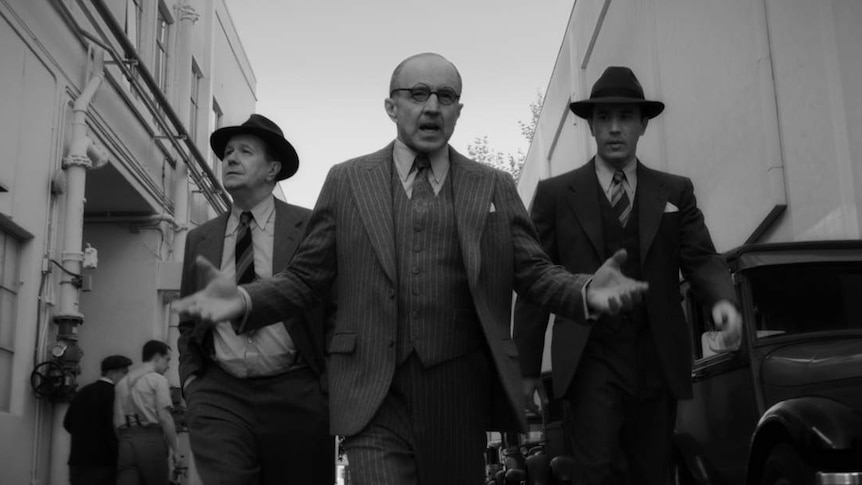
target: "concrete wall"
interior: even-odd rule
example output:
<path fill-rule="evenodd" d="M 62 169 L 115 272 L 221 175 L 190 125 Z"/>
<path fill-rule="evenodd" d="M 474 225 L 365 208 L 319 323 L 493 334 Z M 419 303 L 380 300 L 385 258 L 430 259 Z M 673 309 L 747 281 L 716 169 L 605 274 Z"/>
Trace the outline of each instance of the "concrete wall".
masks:
<path fill-rule="evenodd" d="M 518 188 L 528 204 L 538 180 L 581 166 L 596 151 L 586 123 L 566 110 L 570 100 L 586 98 L 594 81 L 608 65 L 628 65 L 636 72 L 649 98 L 664 100 L 668 109 L 658 118 L 652 120 L 639 147 L 639 158 L 648 166 L 692 177 L 699 203 L 719 250 L 726 250 L 747 240 L 776 207 L 786 202 L 787 210 L 763 232 L 762 241 L 859 237 L 859 221 L 862 97 L 853 95 L 862 85 L 862 33 L 856 26 L 862 18 L 862 4 L 856 1 L 702 0 L 577 0 L 547 92 L 537 131 Z"/>

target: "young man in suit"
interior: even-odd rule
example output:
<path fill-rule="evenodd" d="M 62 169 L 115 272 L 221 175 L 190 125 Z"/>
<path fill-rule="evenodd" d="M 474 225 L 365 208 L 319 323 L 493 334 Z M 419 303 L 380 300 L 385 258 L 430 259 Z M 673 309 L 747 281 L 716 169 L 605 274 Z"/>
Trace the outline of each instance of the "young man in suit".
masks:
<path fill-rule="evenodd" d="M 595 272 L 606 256 L 624 248 L 629 256 L 622 268 L 623 274 L 649 283 L 649 293 L 641 304 L 617 316 L 602 316 L 590 327 L 558 314 L 553 328 L 552 363 L 554 395 L 568 400 L 572 413 L 571 438 L 576 466 L 576 482 L 586 484 L 638 483 L 662 485 L 669 467 L 677 399 L 690 397 L 691 345 L 680 302 L 680 271 L 711 310 L 716 324 L 733 341 L 739 338 L 741 319 L 735 305 L 733 288 L 726 265 L 716 252 L 695 199 L 690 179 L 646 168 L 636 157 L 636 147 L 650 120 L 665 108 L 662 102 L 645 100 L 642 87 L 630 69 L 610 66 L 594 85 L 589 99 L 572 103 L 570 107 L 576 115 L 587 120 L 597 146 L 596 156 L 581 168 L 539 182 L 532 206 L 532 217 L 543 246 L 553 261 L 573 272 Z M 534 393 L 544 394 L 539 378 L 546 326 L 552 309 L 519 299 L 515 309 L 514 336 L 520 353 L 527 407 L 535 410 Z"/>
<path fill-rule="evenodd" d="M 180 320 L 180 375 L 188 408 L 190 441 L 198 473 L 206 484 L 225 483 L 245 485 L 293 483 L 332 485 L 335 471 L 334 438 L 329 435 L 329 418 L 325 392 L 322 309 L 312 312 L 284 314 L 279 320 L 256 325 L 256 330 L 239 336 L 226 321 L 211 327 L 198 325 L 193 319 Z M 243 125 L 221 128 L 211 135 L 212 150 L 223 162 L 223 185 L 233 199 L 231 210 L 189 232 L 186 243 L 181 295 L 189 295 L 202 288 L 194 262 L 198 255 L 207 258 L 238 283 L 247 283 L 258 277 L 265 278 L 284 269 L 304 235 L 310 210 L 277 200 L 272 194 L 276 184 L 297 172 L 299 157 L 278 126 L 265 117 L 254 113 Z"/>
<path fill-rule="evenodd" d="M 129 358 L 119 355 L 111 355 L 101 361 L 101 379 L 82 387 L 75 395 L 66 413 L 63 423 L 64 427 L 71 435 L 71 448 L 68 462 L 70 485 L 114 485 L 116 481 L 118 443 L 113 424 L 114 385 L 126 375 L 132 362 Z"/>
<path fill-rule="evenodd" d="M 232 318 L 239 334 L 318 301 L 332 285 L 336 288 L 338 306 L 329 353 L 331 431 L 344 436 L 352 483 L 359 485 L 462 484 L 482 483 L 484 472 L 485 429 L 525 429 L 516 349 L 509 335 L 512 290 L 570 316 L 583 318 L 587 306 L 603 313 L 633 304 L 645 290 L 645 285 L 623 277 L 617 269 L 626 256 L 621 253 L 610 259 L 594 276 L 587 289 L 587 275 L 573 275 L 549 262 L 542 250 L 510 175 L 467 159 L 447 145 L 461 111 L 461 77 L 454 65 L 438 54 L 426 53 L 409 57 L 395 68 L 384 107 L 397 128 L 397 139 L 379 151 L 335 166 L 329 173 L 309 223 L 309 232 L 286 271 L 239 289 L 205 261 L 198 261 L 210 282 L 205 290 L 175 303 L 177 312 L 210 321 Z"/>

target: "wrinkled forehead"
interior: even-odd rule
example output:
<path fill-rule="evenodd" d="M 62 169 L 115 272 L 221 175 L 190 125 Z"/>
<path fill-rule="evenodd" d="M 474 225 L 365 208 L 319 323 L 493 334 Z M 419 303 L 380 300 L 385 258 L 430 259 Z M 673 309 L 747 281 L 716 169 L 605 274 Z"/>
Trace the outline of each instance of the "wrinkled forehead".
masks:
<path fill-rule="evenodd" d="M 433 88 L 449 87 L 461 93 L 461 78 L 456 68 L 447 60 L 438 56 L 428 55 L 414 58 L 407 61 L 396 74 L 393 84 L 403 88 L 409 88 L 421 83 Z"/>

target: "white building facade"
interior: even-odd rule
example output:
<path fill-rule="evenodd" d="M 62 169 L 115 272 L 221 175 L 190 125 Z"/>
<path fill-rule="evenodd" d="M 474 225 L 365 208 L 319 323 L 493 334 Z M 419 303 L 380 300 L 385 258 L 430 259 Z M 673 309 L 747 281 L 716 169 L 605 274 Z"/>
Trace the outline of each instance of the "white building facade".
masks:
<path fill-rule="evenodd" d="M 661 100 L 668 106 L 663 114 L 650 122 L 638 148 L 639 158 L 649 167 L 687 176 L 693 180 L 698 201 L 719 252 L 744 243 L 824 239 L 859 238 L 862 219 L 862 95 L 862 2 L 851 0 L 576 0 L 548 88 L 538 125 L 518 186 L 523 199 L 529 205 L 538 180 L 580 167 L 596 152 L 587 123 L 570 112 L 568 102 L 589 97 L 591 86 L 608 65 L 631 66 L 644 87 L 647 98 Z"/>
<path fill-rule="evenodd" d="M 208 150 L 208 134 L 217 127 L 241 123 L 255 110 L 256 80 L 224 0 L 0 0 L 0 143 L 5 149 L 0 161 L 0 453 L 0 484 L 67 484 L 68 435 L 61 425 L 72 389 L 98 379 L 100 360 L 110 354 L 124 354 L 138 364 L 143 343 L 151 339 L 166 340 L 176 350 L 176 320 L 168 306 L 178 293 L 183 245 L 188 229 L 227 209 L 230 201 L 221 188 L 219 163 Z M 177 387 L 176 357 L 167 378 Z"/>

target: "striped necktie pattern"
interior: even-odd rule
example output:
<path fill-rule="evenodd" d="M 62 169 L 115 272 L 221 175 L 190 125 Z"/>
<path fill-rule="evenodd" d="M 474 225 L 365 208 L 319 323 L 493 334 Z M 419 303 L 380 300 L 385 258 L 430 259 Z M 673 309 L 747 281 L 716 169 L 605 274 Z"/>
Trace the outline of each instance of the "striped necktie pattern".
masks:
<path fill-rule="evenodd" d="M 253 213 L 246 211 L 240 215 L 240 223 L 238 226 L 236 234 L 235 259 L 235 274 L 237 284 L 244 284 L 252 282 L 255 278 L 254 255 L 251 226 L 251 222 L 254 220 Z"/>
<path fill-rule="evenodd" d="M 613 175 L 613 180 L 611 186 L 611 195 L 610 202 L 617 217 L 623 227 L 625 227 L 631 211 L 631 204 L 625 188 L 627 181 L 625 173 L 621 170 L 616 170 Z"/>

